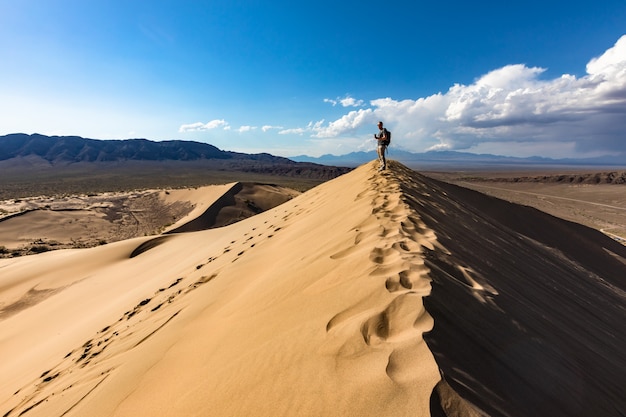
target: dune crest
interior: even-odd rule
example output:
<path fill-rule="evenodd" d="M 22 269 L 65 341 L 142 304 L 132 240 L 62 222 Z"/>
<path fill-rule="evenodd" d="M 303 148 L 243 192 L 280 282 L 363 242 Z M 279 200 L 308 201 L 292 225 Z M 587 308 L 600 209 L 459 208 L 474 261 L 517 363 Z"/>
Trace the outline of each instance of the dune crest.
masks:
<path fill-rule="evenodd" d="M 0 261 L 0 357 L 11 359 L 0 362 L 0 416 L 19 416 L 409 416 L 590 416 L 620 416 L 626 408 L 621 393 L 626 365 L 621 351 L 625 343 L 626 248 L 596 231 L 422 176 L 391 160 L 388 172 L 376 172 L 376 163 L 367 164 L 258 215 L 221 228 L 138 238 L 90 249 L 62 251 Z M 38 302 L 18 304 L 34 295 Z"/>

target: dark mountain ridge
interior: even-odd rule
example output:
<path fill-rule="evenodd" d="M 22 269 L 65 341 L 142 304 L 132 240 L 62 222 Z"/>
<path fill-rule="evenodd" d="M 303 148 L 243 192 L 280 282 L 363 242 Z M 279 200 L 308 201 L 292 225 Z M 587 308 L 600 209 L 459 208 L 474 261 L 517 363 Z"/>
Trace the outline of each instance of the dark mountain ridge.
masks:
<path fill-rule="evenodd" d="M 88 139 L 76 136 L 48 136 L 37 134 L 12 134 L 0 137 L 0 199 L 17 198 L 43 194 L 50 195 L 88 192 L 125 191 L 140 188 L 192 187 L 241 181 L 278 184 L 301 191 L 350 171 L 352 169 L 306 162 L 298 162 L 265 153 L 252 154 L 224 151 L 212 145 L 193 141 L 174 140 L 159 142 L 142 139 L 116 140 L 102 140 Z"/>
<path fill-rule="evenodd" d="M 158 142 L 145 139 L 103 140 L 89 139 L 76 136 L 48 136 L 37 134 L 19 134 L 0 136 L 0 161 L 20 157 L 36 155 L 51 163 L 74 162 L 105 162 L 125 160 L 137 160 L 158 161 L 171 160 L 186 161 L 206 159 L 264 161 L 273 163 L 292 164 L 297 163 L 286 158 L 274 156 L 265 153 L 257 154 L 247 154 L 227 151 L 223 151 L 212 145 L 193 141 L 173 140 Z"/>

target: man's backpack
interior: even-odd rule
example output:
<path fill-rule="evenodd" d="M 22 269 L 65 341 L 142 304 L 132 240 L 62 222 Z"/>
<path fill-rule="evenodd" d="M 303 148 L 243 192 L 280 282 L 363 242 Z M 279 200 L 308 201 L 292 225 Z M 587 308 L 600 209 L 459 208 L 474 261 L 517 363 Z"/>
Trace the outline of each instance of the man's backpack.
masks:
<path fill-rule="evenodd" d="M 385 129 L 386 135 L 386 140 L 382 141 L 383 145 L 388 146 L 390 145 L 391 137 L 391 132 L 389 130 Z"/>

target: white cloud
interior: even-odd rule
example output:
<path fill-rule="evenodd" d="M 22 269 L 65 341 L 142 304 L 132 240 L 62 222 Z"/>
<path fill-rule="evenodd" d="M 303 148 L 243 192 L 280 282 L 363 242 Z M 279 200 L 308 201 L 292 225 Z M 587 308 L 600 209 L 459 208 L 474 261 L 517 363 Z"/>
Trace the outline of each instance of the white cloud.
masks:
<path fill-rule="evenodd" d="M 283 129 L 283 127 L 281 126 L 263 125 L 261 129 L 264 133 L 265 132 L 275 129 Z"/>
<path fill-rule="evenodd" d="M 323 126 L 323 121 L 318 123 L 310 129 L 313 137 L 322 138 L 330 138 L 340 136 L 346 134 L 354 134 L 358 128 L 366 124 L 371 124 L 375 123 L 375 117 L 371 109 L 358 109 L 360 110 L 348 112 L 348 114 L 337 120 L 329 123 L 328 126 Z"/>
<path fill-rule="evenodd" d="M 340 104 L 344 107 L 359 107 L 364 105 L 364 101 L 362 100 L 357 100 L 351 97 L 346 97 L 346 98 L 339 100 Z"/>
<path fill-rule="evenodd" d="M 329 103 L 333 106 L 335 106 L 339 104 L 343 107 L 360 107 L 364 105 L 366 103 L 362 100 L 358 100 L 351 97 L 347 96 L 343 98 L 338 97 L 337 99 L 330 99 L 326 98 L 322 101 Z"/>
<path fill-rule="evenodd" d="M 553 79 L 541 79 L 546 69 L 516 64 L 496 69 L 478 78 L 470 85 L 455 84 L 447 92 L 413 100 L 398 101 L 388 98 L 372 100 L 367 107 L 351 111 L 334 121 L 306 126 L 299 133 L 310 133 L 313 138 L 348 138 L 374 131 L 376 120 L 382 120 L 393 133 L 393 142 L 397 146 L 416 151 L 443 149 L 469 150 L 476 149 L 487 150 L 490 146 L 501 151 L 509 148 L 513 151 L 532 153 L 533 149 L 550 152 L 557 156 L 626 152 L 626 34 L 601 56 L 591 59 L 587 66 L 587 75 L 578 78 L 568 73 Z M 357 104 L 350 97 L 335 100 L 325 99 L 328 103 L 345 105 Z"/>
<path fill-rule="evenodd" d="M 246 132 L 248 132 L 257 129 L 257 127 L 255 126 L 250 126 L 242 125 L 244 126 L 240 126 L 240 127 L 237 131 L 241 133 Z"/>
<path fill-rule="evenodd" d="M 223 119 L 217 119 L 204 123 L 198 122 L 190 124 L 184 124 L 180 126 L 179 131 L 180 132 L 204 131 L 216 129 L 221 127 L 225 130 L 230 130 L 230 125 Z"/>
<path fill-rule="evenodd" d="M 626 69 L 626 35 L 620 38 L 613 47 L 607 50 L 602 56 L 593 59 L 586 65 L 587 73 L 593 76 L 604 75 L 609 76 L 609 78 L 616 78 L 621 74 L 623 76 Z"/>
<path fill-rule="evenodd" d="M 279 131 L 278 134 L 283 135 L 294 134 L 298 135 L 302 135 L 307 132 L 310 131 L 304 128 L 292 128 L 290 129 L 284 129 Z"/>
<path fill-rule="evenodd" d="M 316 122 L 309 122 L 305 128 L 300 128 L 284 129 L 278 132 L 278 133 L 282 135 L 291 134 L 303 135 L 305 133 L 313 133 L 319 131 L 325 120 L 323 120 Z"/>
<path fill-rule="evenodd" d="M 192 131 L 205 130 L 204 128 L 204 124 L 200 122 L 189 124 L 184 124 L 180 126 L 179 131 L 180 132 L 188 132 Z"/>

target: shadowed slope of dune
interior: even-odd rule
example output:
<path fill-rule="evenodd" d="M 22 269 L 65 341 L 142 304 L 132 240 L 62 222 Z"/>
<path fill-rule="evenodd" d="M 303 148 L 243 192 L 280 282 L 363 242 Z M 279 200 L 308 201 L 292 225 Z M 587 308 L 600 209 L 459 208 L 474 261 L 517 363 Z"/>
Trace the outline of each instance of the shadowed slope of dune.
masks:
<path fill-rule="evenodd" d="M 70 250 L 0 261 L 0 307 L 16 305 L 35 289 L 45 296 L 0 319 L 0 357 L 11 359 L 0 363 L 0 416 L 29 416 L 348 416 L 619 416 L 626 410 L 620 394 L 626 366 L 620 350 L 625 344 L 624 284 L 626 249 L 603 235 L 534 211 L 429 179 L 391 161 L 389 171 L 378 173 L 374 162 L 321 185 L 277 207 L 228 226 L 194 232 L 137 238 L 83 251 Z"/>
<path fill-rule="evenodd" d="M 425 336 L 448 384 L 488 416 L 623 416 L 626 411 L 626 401 L 623 390 L 626 385 L 626 357 L 623 353 L 626 342 L 626 248 L 598 231 L 553 217 L 529 207 L 515 205 L 467 189 L 436 181 L 407 170 L 393 167 L 403 173 L 402 188 L 408 202 L 428 227 L 435 231 L 439 243 L 446 251 L 426 250 L 426 261 L 433 283 L 432 293 L 424 302 L 435 322 L 434 329 Z M 468 411 L 455 414 L 454 406 L 463 408 L 462 403 L 450 389 L 440 384 L 434 396 L 449 404 L 448 415 L 467 415 Z"/>
<path fill-rule="evenodd" d="M 217 222 L 217 218 L 220 211 L 225 207 L 235 205 L 235 195 L 242 190 L 243 187 L 241 183 L 236 183 L 214 202 L 199 216 L 180 226 L 166 232 L 167 233 L 175 233 L 193 231 L 205 230 L 215 226 Z"/>

